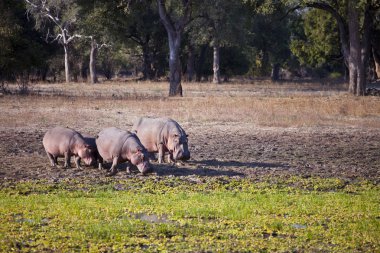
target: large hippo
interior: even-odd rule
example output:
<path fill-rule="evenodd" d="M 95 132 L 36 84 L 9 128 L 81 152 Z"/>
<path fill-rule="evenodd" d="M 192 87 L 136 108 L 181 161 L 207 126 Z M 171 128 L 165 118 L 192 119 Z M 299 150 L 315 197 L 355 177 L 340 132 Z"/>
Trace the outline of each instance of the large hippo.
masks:
<path fill-rule="evenodd" d="M 164 161 L 164 155 L 167 151 L 169 153 L 168 157 L 169 162 L 180 160 L 186 160 L 190 159 L 190 153 L 188 147 L 188 140 L 187 135 L 183 129 L 177 122 L 172 119 L 168 118 L 157 118 L 141 117 L 133 124 L 132 130 L 139 138 L 141 142 L 149 153 L 158 153 L 158 162 L 161 163 Z"/>
<path fill-rule="evenodd" d="M 86 165 L 92 165 L 95 159 L 93 154 L 93 150 L 90 145 L 86 142 L 81 134 L 73 129 L 61 127 L 58 126 L 47 131 L 43 138 L 43 145 L 50 161 L 52 167 L 56 167 L 58 157 L 65 157 L 65 167 L 70 169 L 70 160 L 71 156 L 75 156 L 75 163 L 77 168 L 81 170 L 80 161 L 82 158 Z"/>
<path fill-rule="evenodd" d="M 103 160 L 108 162 L 112 162 L 109 175 L 113 175 L 117 173 L 117 169 L 116 166 L 121 163 L 128 161 L 132 164 L 136 166 L 141 173 L 144 174 L 150 170 L 149 159 L 148 161 L 147 153 L 145 147 L 141 143 L 138 137 L 134 134 L 128 131 L 125 131 L 114 127 L 110 127 L 103 130 L 99 133 L 96 139 L 96 144 L 101 158 L 100 161 L 99 168 L 103 168 L 102 167 Z"/>

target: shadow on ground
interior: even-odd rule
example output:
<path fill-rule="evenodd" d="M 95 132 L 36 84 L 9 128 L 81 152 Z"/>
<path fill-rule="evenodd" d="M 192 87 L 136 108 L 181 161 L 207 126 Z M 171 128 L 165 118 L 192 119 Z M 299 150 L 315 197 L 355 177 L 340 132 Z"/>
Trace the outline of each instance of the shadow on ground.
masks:
<path fill-rule="evenodd" d="M 245 167 L 251 169 L 258 168 L 256 167 L 265 168 L 289 168 L 289 166 L 284 164 L 274 163 L 251 162 L 242 162 L 230 160 L 231 161 L 222 161 L 214 159 L 209 159 L 211 160 L 192 161 L 191 163 L 196 164 L 202 166 L 206 166 L 227 167 Z"/>
<path fill-rule="evenodd" d="M 231 177 L 234 176 L 245 177 L 246 173 L 239 172 L 233 169 L 241 170 L 242 169 L 253 170 L 256 168 L 281 168 L 279 169 L 289 168 L 287 165 L 271 163 L 242 162 L 234 161 L 221 161 L 214 159 L 210 160 L 192 161 L 179 166 L 174 165 L 162 164 L 153 164 L 154 171 L 157 175 L 162 176 L 167 176 L 171 175 L 176 176 L 189 176 L 193 175 L 200 176 L 227 176 Z M 215 167 L 215 169 L 212 168 Z"/>
<path fill-rule="evenodd" d="M 243 177 L 246 175 L 245 174 L 230 170 L 217 170 L 206 168 L 186 168 L 181 166 L 179 167 L 175 166 L 161 165 L 158 165 L 158 164 L 154 166 L 154 172 L 159 176 L 193 176 L 191 175 L 200 176 L 210 176 L 208 177 L 217 176 L 230 176 L 228 177 L 237 176 Z"/>

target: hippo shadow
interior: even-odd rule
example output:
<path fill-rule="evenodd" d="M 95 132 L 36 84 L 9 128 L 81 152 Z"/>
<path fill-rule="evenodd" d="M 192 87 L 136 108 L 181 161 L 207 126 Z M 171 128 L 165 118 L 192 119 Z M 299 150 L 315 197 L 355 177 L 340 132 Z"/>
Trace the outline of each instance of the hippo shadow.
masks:
<path fill-rule="evenodd" d="M 272 163 L 254 162 L 241 162 L 232 160 L 226 161 L 222 161 L 214 159 L 209 160 L 191 161 L 191 163 L 201 166 L 208 166 L 224 168 L 233 167 L 238 167 L 240 168 L 244 167 L 249 169 L 262 168 L 277 168 L 284 169 L 289 168 L 289 165 L 276 163 Z"/>
<path fill-rule="evenodd" d="M 194 176 L 192 175 L 199 176 L 230 176 L 228 177 L 237 176 L 243 177 L 246 175 L 245 174 L 234 171 L 217 169 L 217 170 L 213 169 L 198 167 L 194 168 L 194 169 L 183 167 L 182 165 L 180 166 L 164 164 L 155 164 L 151 167 L 153 167 L 153 172 L 157 174 L 159 176 Z"/>
<path fill-rule="evenodd" d="M 116 167 L 118 171 L 126 171 L 128 167 L 129 167 L 132 172 L 134 171 L 138 171 L 138 168 L 134 165 L 128 162 L 124 162 L 117 165 Z M 112 162 L 105 162 L 107 163 L 103 163 L 102 168 L 103 166 L 103 170 L 102 171 L 108 172 L 110 169 L 112 165 Z M 96 168 L 98 168 L 97 166 Z"/>

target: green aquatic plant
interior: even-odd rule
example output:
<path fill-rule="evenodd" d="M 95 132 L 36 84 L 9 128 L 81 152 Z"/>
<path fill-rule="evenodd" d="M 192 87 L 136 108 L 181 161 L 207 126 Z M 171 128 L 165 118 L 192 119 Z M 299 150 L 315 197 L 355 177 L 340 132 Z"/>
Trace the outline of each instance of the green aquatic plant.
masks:
<path fill-rule="evenodd" d="M 159 251 L 178 252 L 261 252 L 318 251 L 341 252 L 358 251 L 375 252 L 380 250 L 380 244 L 378 240 L 380 236 L 380 187 L 367 181 L 346 182 L 340 179 L 302 178 L 267 179 L 259 182 L 249 179 L 218 178 L 196 179 L 152 176 L 152 177 L 133 177 L 123 180 L 105 178 L 96 181 L 80 180 L 10 182 L 2 184 L 0 188 L 0 252 L 82 251 L 95 252 L 155 252 Z"/>

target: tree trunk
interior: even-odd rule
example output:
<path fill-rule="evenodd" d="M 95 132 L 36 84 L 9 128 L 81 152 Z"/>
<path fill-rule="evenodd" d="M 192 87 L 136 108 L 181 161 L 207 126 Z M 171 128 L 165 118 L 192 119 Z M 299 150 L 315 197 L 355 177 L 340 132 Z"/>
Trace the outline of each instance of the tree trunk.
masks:
<path fill-rule="evenodd" d="M 148 79 L 151 80 L 153 79 L 153 74 L 152 65 L 151 56 L 149 48 L 150 47 L 146 44 L 142 46 L 143 54 L 143 79 L 146 80 Z"/>
<path fill-rule="evenodd" d="M 169 77 L 170 79 L 169 96 L 182 96 L 181 74 L 182 75 L 181 68 L 180 57 L 179 59 L 181 40 L 181 36 L 184 30 L 185 25 L 189 22 L 190 18 L 192 0 L 183 0 L 182 3 L 183 11 L 183 15 L 174 22 L 168 13 L 166 9 L 165 4 L 163 0 L 157 0 L 158 7 L 159 13 L 160 18 L 168 34 L 169 48 L 170 52 L 169 61 L 170 75 Z"/>
<path fill-rule="evenodd" d="M 90 77 L 90 81 L 93 85 L 94 84 L 98 82 L 96 68 L 96 61 L 97 51 L 98 49 L 97 44 L 95 39 L 92 39 L 91 42 L 90 63 L 89 61 Z"/>
<path fill-rule="evenodd" d="M 356 7 L 356 3 L 352 0 L 350 0 L 348 8 L 348 21 L 350 49 L 349 64 L 350 79 L 349 82 L 349 92 L 356 95 L 360 95 L 360 92 L 363 87 L 363 67 L 361 63 L 361 49 L 360 42 L 359 23 L 359 19 L 358 12 Z"/>
<path fill-rule="evenodd" d="M 380 79 L 380 54 L 377 52 L 376 52 L 375 48 L 372 49 L 373 57 L 374 61 L 375 69 L 376 78 L 379 79 Z"/>
<path fill-rule="evenodd" d="M 83 81 L 87 80 L 88 76 L 88 67 L 86 63 L 84 62 L 86 61 L 82 61 L 80 65 L 80 74 L 82 81 Z"/>
<path fill-rule="evenodd" d="M 199 57 L 197 62 L 196 71 L 196 81 L 199 82 L 200 82 L 202 78 L 203 64 L 205 62 L 207 49 L 207 45 L 202 45 L 201 48 Z"/>
<path fill-rule="evenodd" d="M 169 48 L 170 52 L 169 61 L 170 76 L 169 74 L 170 83 L 169 92 L 169 96 L 183 96 L 182 92 L 181 77 L 182 73 L 181 68 L 181 64 L 180 60 L 179 55 L 181 40 L 181 36 L 177 33 L 173 32 L 175 33 L 169 33 Z"/>
<path fill-rule="evenodd" d="M 272 68 L 271 77 L 272 81 L 276 82 L 277 81 L 279 80 L 280 64 L 276 63 L 274 64 L 273 64 Z"/>
<path fill-rule="evenodd" d="M 69 64 L 68 53 L 68 45 L 65 44 L 63 45 L 64 49 L 64 53 L 65 61 L 64 59 L 65 67 L 65 77 L 66 83 L 69 83 L 70 81 Z"/>
<path fill-rule="evenodd" d="M 218 84 L 222 83 L 221 82 L 220 73 L 220 48 L 218 45 L 214 45 L 213 48 L 213 83 Z"/>
<path fill-rule="evenodd" d="M 195 60 L 194 47 L 191 45 L 189 45 L 188 49 L 189 53 L 188 51 L 187 68 L 186 73 L 188 83 L 193 81 L 194 71 Z"/>

